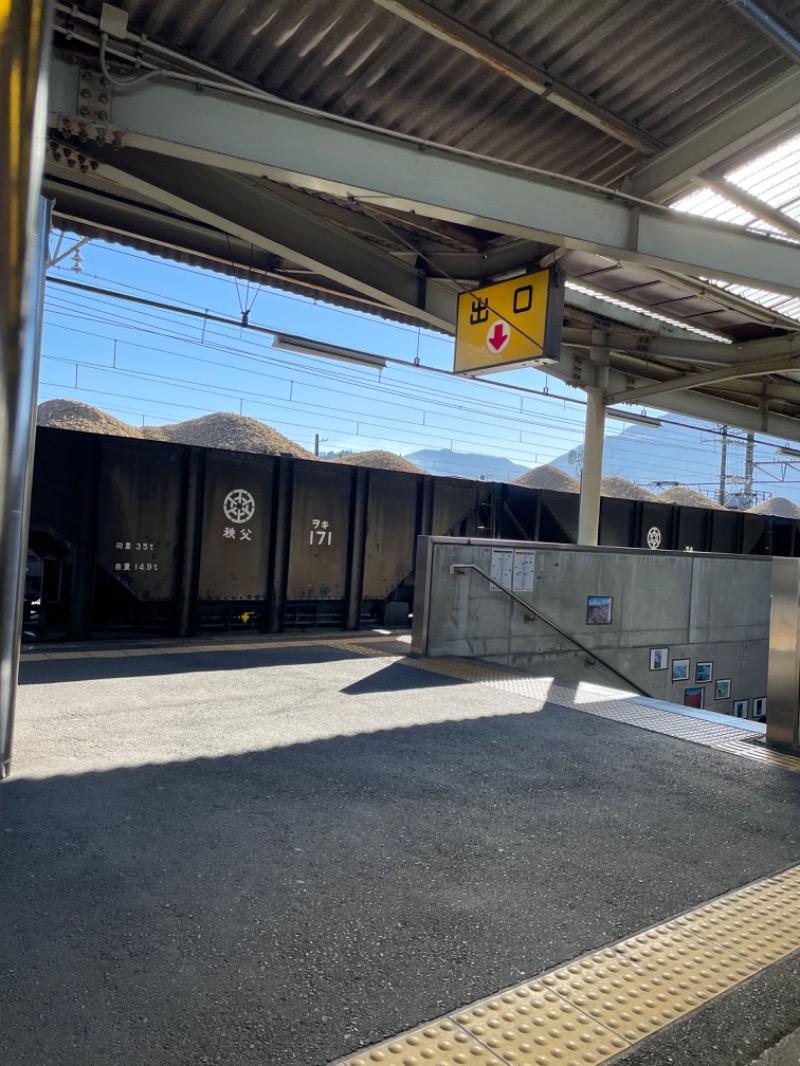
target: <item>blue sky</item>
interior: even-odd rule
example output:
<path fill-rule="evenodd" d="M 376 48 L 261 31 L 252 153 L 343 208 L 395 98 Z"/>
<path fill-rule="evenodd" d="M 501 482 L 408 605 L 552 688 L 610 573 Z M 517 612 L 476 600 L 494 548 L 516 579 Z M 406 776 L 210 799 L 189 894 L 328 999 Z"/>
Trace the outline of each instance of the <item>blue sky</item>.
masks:
<path fill-rule="evenodd" d="M 385 449 L 403 455 L 425 447 L 497 455 L 529 468 L 547 462 L 581 445 L 583 432 L 582 394 L 532 368 L 475 381 L 426 372 L 422 367 L 389 365 L 384 371 L 272 349 L 270 337 L 244 328 L 213 323 L 56 285 L 48 285 L 40 380 L 40 400 L 62 397 L 92 404 L 134 426 L 174 423 L 215 411 L 232 411 L 262 420 L 311 451 L 318 432 L 322 451 Z M 451 371 L 454 339 L 255 286 L 210 272 L 182 266 L 122 247 L 93 242 L 82 246 L 83 272 L 75 275 L 69 256 L 50 275 L 240 320 L 242 307 L 251 306 L 250 322 L 263 328 L 292 333 L 393 358 Z M 639 436 L 636 467 L 615 468 L 615 449 L 607 445 L 604 473 L 623 473 L 645 484 L 669 476 L 712 493 L 719 461 L 719 440 L 707 430 L 690 433 L 667 424 Z M 550 394 L 537 395 L 496 388 L 495 381 Z M 609 445 L 626 425 L 608 422 Z"/>
<path fill-rule="evenodd" d="M 272 349 L 271 338 L 240 328 L 201 321 L 51 284 L 47 291 L 40 400 L 63 396 L 92 404 L 134 425 L 171 423 L 218 410 L 230 410 L 263 420 L 309 449 L 317 431 L 324 440 L 323 448 L 364 450 L 381 446 L 401 454 L 423 447 L 443 447 L 502 456 L 529 466 L 544 462 L 577 445 L 582 439 L 583 407 L 571 402 L 501 390 L 489 384 L 428 373 L 421 368 L 389 366 L 382 371 Z M 186 268 L 126 249 L 94 242 L 82 247 L 83 273 L 71 273 L 71 257 L 50 271 L 52 275 L 240 319 L 242 306 L 252 305 L 250 323 L 412 362 L 417 356 L 423 364 L 449 371 L 452 367 L 453 338 L 334 308 L 302 298 L 254 287 L 207 271 Z M 530 389 L 566 394 L 567 388 L 532 369 L 501 375 L 497 379 Z"/>

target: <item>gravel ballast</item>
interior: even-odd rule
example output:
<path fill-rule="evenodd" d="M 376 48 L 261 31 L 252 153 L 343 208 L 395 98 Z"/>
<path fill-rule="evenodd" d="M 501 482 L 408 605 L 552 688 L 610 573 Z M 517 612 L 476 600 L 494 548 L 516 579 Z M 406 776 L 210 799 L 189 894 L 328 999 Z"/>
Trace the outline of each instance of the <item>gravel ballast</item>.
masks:
<path fill-rule="evenodd" d="M 659 502 L 676 504 L 684 506 L 701 507 L 718 510 L 725 510 L 727 509 L 708 497 L 685 486 L 674 486 L 659 494 L 656 498 Z"/>
<path fill-rule="evenodd" d="M 764 515 L 768 515 L 793 519 L 800 519 L 800 508 L 796 505 L 784 497 L 774 497 L 763 502 L 748 509 L 747 513 Z"/>
<path fill-rule="evenodd" d="M 575 478 L 551 465 L 545 464 L 530 470 L 512 481 L 511 484 L 520 485 L 524 487 L 556 491 L 576 493 L 580 492 L 580 484 Z"/>
<path fill-rule="evenodd" d="M 41 403 L 37 410 L 37 423 L 42 426 L 132 438 L 155 440 L 206 447 L 274 455 L 290 455 L 297 458 L 316 460 L 314 455 L 270 426 L 253 418 L 228 412 L 218 412 L 180 423 L 158 426 L 134 427 L 92 406 L 73 400 L 55 399 Z"/>
<path fill-rule="evenodd" d="M 329 461 L 340 464 L 356 466 L 364 466 L 377 469 L 418 474 L 426 473 L 426 471 L 400 456 L 383 450 L 371 450 L 337 458 Z"/>

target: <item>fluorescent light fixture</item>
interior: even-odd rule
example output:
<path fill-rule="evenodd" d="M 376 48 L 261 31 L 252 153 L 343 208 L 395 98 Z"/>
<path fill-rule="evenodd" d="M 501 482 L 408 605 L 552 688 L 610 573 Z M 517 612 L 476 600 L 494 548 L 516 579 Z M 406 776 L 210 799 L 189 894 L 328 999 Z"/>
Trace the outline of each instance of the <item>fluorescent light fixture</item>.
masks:
<path fill-rule="evenodd" d="M 777 453 L 780 455 L 790 456 L 796 458 L 800 458 L 800 450 L 796 449 L 786 446 L 777 449 Z"/>
<path fill-rule="evenodd" d="M 351 349 L 337 346 L 317 341 L 307 338 L 284 334 L 275 334 L 272 344 L 273 348 L 295 352 L 301 354 L 324 357 L 383 370 L 388 362 L 382 357 Z"/>
<path fill-rule="evenodd" d="M 639 424 L 657 427 L 661 427 L 662 423 L 659 419 L 644 415 L 625 412 L 617 409 L 607 408 L 606 415 L 610 418 L 626 422 Z"/>

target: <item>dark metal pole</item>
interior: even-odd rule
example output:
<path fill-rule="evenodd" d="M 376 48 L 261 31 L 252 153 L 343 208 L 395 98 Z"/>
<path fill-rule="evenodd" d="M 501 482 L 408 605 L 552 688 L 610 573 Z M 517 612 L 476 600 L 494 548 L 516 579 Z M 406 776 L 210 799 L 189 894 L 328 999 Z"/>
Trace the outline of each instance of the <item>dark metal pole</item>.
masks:
<path fill-rule="evenodd" d="M 0 7 L 0 460 L 0 779 L 9 773 L 21 627 L 30 478 L 42 302 L 49 222 L 49 206 L 40 196 L 46 114 L 46 68 L 50 31 L 50 7 L 47 0 L 9 0 Z"/>
<path fill-rule="evenodd" d="M 744 507 L 749 508 L 753 503 L 754 446 L 754 433 L 748 432 L 746 438 L 745 472 L 744 489 L 744 499 L 743 503 Z"/>
<path fill-rule="evenodd" d="M 726 506 L 727 490 L 727 471 L 728 429 L 725 425 L 722 429 L 721 461 L 720 468 L 720 475 L 718 495 L 718 501 L 722 506 Z"/>

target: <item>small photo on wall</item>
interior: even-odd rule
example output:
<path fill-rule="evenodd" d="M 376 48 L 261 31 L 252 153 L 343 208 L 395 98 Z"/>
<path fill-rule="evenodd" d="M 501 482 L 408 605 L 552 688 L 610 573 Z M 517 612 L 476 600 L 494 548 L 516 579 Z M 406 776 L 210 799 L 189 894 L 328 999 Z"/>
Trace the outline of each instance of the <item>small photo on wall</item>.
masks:
<path fill-rule="evenodd" d="M 713 663 L 711 662 L 696 663 L 695 676 L 695 682 L 698 684 L 710 682 L 712 679 Z"/>
<path fill-rule="evenodd" d="M 748 707 L 749 701 L 746 699 L 734 701 L 733 710 L 734 717 L 743 718 L 748 718 Z"/>
<path fill-rule="evenodd" d="M 715 682 L 714 691 L 714 700 L 724 700 L 730 698 L 731 683 L 731 679 L 719 679 Z"/>
<path fill-rule="evenodd" d="M 593 624 L 598 625 L 607 624 L 611 624 L 612 618 L 613 598 L 606 596 L 589 596 L 587 599 L 587 606 L 586 625 Z"/>
<path fill-rule="evenodd" d="M 683 702 L 685 706 L 697 708 L 703 708 L 703 699 L 704 689 L 697 687 L 695 688 L 687 688 L 684 692 L 684 698 Z"/>
<path fill-rule="evenodd" d="M 765 716 L 767 711 L 767 701 L 766 696 L 762 698 L 755 698 L 753 701 L 753 717 L 761 716 Z"/>
<path fill-rule="evenodd" d="M 650 665 L 649 669 L 653 671 L 666 669 L 668 664 L 668 648 L 654 648 L 650 650 Z"/>
<path fill-rule="evenodd" d="M 674 659 L 672 662 L 672 681 L 677 681 L 688 680 L 690 667 L 690 659 Z"/>

